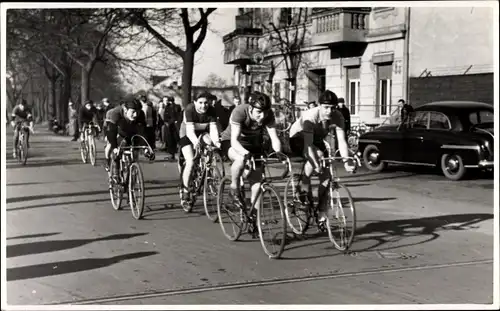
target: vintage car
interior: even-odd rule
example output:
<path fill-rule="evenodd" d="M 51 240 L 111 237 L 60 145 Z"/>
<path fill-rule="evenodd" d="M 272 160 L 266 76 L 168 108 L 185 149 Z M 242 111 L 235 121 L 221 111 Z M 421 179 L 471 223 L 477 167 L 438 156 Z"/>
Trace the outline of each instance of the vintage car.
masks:
<path fill-rule="evenodd" d="M 462 101 L 442 101 L 425 104 L 416 108 L 407 122 L 391 125 L 384 125 L 377 128 L 360 136 L 358 153 L 362 158 L 365 165 L 370 171 L 381 172 L 389 163 L 431 166 L 440 168 L 445 176 L 452 180 L 460 180 L 469 169 L 493 169 L 494 147 L 493 120 L 494 114 L 492 105 L 478 102 Z"/>

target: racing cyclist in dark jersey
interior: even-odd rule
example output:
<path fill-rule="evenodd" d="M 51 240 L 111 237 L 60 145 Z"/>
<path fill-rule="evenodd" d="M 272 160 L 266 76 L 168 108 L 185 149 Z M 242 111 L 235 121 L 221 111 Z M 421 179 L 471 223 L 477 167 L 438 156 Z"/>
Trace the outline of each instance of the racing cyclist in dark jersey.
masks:
<path fill-rule="evenodd" d="M 13 108 L 11 115 L 11 125 L 14 129 L 13 144 L 13 157 L 17 159 L 17 146 L 19 138 L 19 133 L 22 123 L 28 123 L 29 128 L 32 133 L 33 131 L 33 120 L 31 110 L 27 107 L 26 100 L 22 99 L 20 103 Z M 27 136 L 28 146 L 29 148 L 29 132 L 26 132 Z"/>
<path fill-rule="evenodd" d="M 199 138 L 201 134 L 209 133 L 209 136 L 205 135 L 201 137 L 204 145 L 213 145 L 217 148 L 220 148 L 220 141 L 215 110 L 215 108 L 210 105 L 210 101 L 214 96 L 208 93 L 200 93 L 195 99 L 194 103 L 186 106 L 183 115 L 183 120 L 181 125 L 179 147 L 185 160 L 184 168 L 182 173 L 181 200 L 185 201 L 189 199 L 189 195 L 187 187 L 190 183 L 192 168 L 193 170 L 195 150 L 200 142 Z"/>
<path fill-rule="evenodd" d="M 118 106 L 108 111 L 106 115 L 106 123 L 107 128 L 105 132 L 106 133 L 107 143 L 105 148 L 106 170 L 109 171 L 110 162 L 113 154 L 115 155 L 115 161 L 119 161 L 116 156 L 119 152 L 118 147 L 121 141 L 125 139 L 127 145 L 130 145 L 132 137 L 137 134 L 145 137 L 145 128 L 146 122 L 144 113 L 142 110 L 142 105 L 139 101 L 134 99 L 135 100 L 125 101 Z M 142 139 L 134 139 L 134 145 L 138 146 L 143 145 L 147 146 L 147 142 Z M 144 156 L 150 160 L 154 160 L 154 153 L 150 153 L 147 148 L 144 152 Z M 117 170 L 111 173 L 114 177 L 118 174 Z M 118 165 L 113 166 L 118 170 Z"/>
<path fill-rule="evenodd" d="M 253 156 L 257 158 L 264 154 L 262 145 L 263 141 L 264 129 L 266 129 L 270 138 L 272 147 L 275 152 L 281 152 L 281 143 L 276 131 L 276 124 L 274 112 L 271 109 L 271 103 L 270 99 L 266 94 L 259 92 L 254 92 L 249 97 L 249 103 L 239 105 L 235 107 L 230 117 L 229 125 L 222 135 L 222 139 L 224 143 L 223 155 L 227 149 L 228 158 L 232 161 L 231 170 L 231 184 L 230 188 L 231 194 L 234 204 L 243 209 L 245 208 L 240 191 L 240 179 L 243 173 L 246 160 Z M 261 167 L 257 166 L 254 171 L 249 172 L 247 178 L 251 186 L 251 203 L 256 202 L 258 190 L 260 186 L 261 173 Z M 252 212 L 254 216 L 259 207 L 256 203 L 255 208 Z"/>
<path fill-rule="evenodd" d="M 87 126 L 92 122 L 99 128 L 98 118 L 98 112 L 92 100 L 87 100 L 84 106 L 80 109 L 79 113 L 79 117 L 78 119 L 80 127 L 80 140 L 83 140 L 84 128 Z M 101 129 L 100 128 L 97 130 L 99 131 Z"/>

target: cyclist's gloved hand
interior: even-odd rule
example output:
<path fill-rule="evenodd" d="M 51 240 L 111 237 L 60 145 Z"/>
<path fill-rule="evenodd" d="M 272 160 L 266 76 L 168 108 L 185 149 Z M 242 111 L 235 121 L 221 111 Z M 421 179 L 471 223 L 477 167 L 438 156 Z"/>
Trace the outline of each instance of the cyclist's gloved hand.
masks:
<path fill-rule="evenodd" d="M 149 149 L 145 149 L 144 152 L 144 156 L 151 161 L 153 161 L 155 159 L 155 155 L 153 151 L 152 153 Z"/>
<path fill-rule="evenodd" d="M 354 173 L 356 169 L 356 165 L 355 164 L 352 160 L 347 160 L 349 161 L 344 162 L 344 167 L 346 171 L 346 172 L 350 173 Z"/>
<path fill-rule="evenodd" d="M 16 126 L 16 122 L 15 121 L 11 121 L 11 126 L 14 128 Z"/>

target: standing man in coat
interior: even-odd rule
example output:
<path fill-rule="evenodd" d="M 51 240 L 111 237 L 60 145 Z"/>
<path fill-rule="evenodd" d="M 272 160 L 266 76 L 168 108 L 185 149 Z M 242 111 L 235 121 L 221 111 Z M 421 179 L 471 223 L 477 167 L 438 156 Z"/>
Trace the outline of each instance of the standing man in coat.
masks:
<path fill-rule="evenodd" d="M 140 95 L 139 99 L 142 105 L 142 109 L 146 117 L 146 126 L 145 130 L 146 138 L 149 144 L 153 150 L 156 150 L 156 142 L 155 131 L 157 120 L 157 111 L 153 106 L 152 102 L 148 101 L 146 95 Z"/>
<path fill-rule="evenodd" d="M 175 159 L 175 154 L 177 151 L 177 144 L 179 139 L 178 124 L 180 118 L 182 121 L 182 114 L 180 106 L 176 104 L 172 96 L 168 96 L 166 105 L 163 111 L 164 130 L 164 134 L 167 147 L 167 152 L 170 156 L 169 160 L 174 161 Z"/>

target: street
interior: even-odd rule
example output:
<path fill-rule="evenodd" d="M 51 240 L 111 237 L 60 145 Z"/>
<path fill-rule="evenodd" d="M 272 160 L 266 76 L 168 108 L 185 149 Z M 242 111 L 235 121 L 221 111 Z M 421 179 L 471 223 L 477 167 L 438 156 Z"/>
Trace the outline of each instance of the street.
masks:
<path fill-rule="evenodd" d="M 31 139 L 30 154 L 26 166 L 22 166 L 12 159 L 11 131 L 7 132 L 6 188 L 7 276 L 7 304 L 12 305 L 62 304 L 210 304 L 448 304 L 493 304 L 493 178 L 482 176 L 454 183 L 432 170 L 419 168 L 391 169 L 387 172 L 376 174 L 361 170 L 353 176 L 341 172 L 342 180 L 349 188 L 356 203 L 358 222 L 351 253 L 344 255 L 332 246 L 326 235 L 317 234 L 289 241 L 281 260 L 269 260 L 258 241 L 244 235 L 241 241 L 231 242 L 224 237 L 219 225 L 208 220 L 203 211 L 203 200 L 199 199 L 192 213 L 187 214 L 180 208 L 178 191 L 179 177 L 175 163 L 163 161 L 165 153 L 159 153 L 152 164 L 140 158 L 146 184 L 146 206 L 143 220 L 135 220 L 127 207 L 119 211 L 113 210 L 109 197 L 106 172 L 103 167 L 103 143 L 99 141 L 96 167 L 82 163 L 77 142 L 71 142 L 70 137 L 52 135 L 41 128 Z M 276 183 L 279 190 L 283 191 L 283 183 Z"/>

